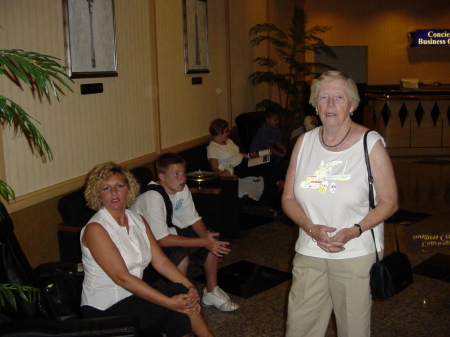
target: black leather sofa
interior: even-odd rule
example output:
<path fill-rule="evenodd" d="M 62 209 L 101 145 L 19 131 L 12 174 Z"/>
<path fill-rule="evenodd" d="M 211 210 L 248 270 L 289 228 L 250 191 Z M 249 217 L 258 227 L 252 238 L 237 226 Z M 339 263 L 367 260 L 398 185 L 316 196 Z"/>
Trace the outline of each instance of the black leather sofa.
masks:
<path fill-rule="evenodd" d="M 99 319 L 80 319 L 79 313 L 81 286 L 78 282 L 76 265 L 70 264 L 51 263 L 40 266 L 33 271 L 14 234 L 14 225 L 4 205 L 0 203 L 0 210 L 2 217 L 0 223 L 0 284 L 12 284 L 24 286 L 29 286 L 41 289 L 41 301 L 30 303 L 26 302 L 19 295 L 15 296 L 17 309 L 13 308 L 6 300 L 4 304 L 0 304 L 0 336 L 14 337 L 35 336 L 137 336 L 138 319 L 131 317 L 114 317 Z M 65 287 L 56 280 L 73 280 L 74 287 Z M 57 296 L 45 296 L 50 292 Z M 59 279 L 54 275 L 60 275 Z"/>

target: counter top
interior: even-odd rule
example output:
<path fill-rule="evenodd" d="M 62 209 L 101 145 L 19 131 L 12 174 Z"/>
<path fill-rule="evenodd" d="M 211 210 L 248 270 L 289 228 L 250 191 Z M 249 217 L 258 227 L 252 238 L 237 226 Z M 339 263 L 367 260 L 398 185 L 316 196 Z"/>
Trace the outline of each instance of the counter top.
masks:
<path fill-rule="evenodd" d="M 413 90 L 406 91 L 400 90 L 366 90 L 365 95 L 369 100 L 450 100 L 450 87 L 446 87 L 436 88 L 437 87 L 421 88 L 413 91 Z"/>

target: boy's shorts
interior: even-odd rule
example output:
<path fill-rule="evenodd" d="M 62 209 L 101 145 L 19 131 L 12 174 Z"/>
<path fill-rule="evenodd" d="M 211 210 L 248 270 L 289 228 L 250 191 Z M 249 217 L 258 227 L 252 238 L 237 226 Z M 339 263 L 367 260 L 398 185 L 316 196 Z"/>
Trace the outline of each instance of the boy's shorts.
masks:
<path fill-rule="evenodd" d="M 178 266 L 185 257 L 189 256 L 189 264 L 194 264 L 198 265 L 203 266 L 208 255 L 210 251 L 204 247 L 187 247 L 174 246 L 170 247 L 161 247 L 163 251 L 172 262 L 177 266 Z M 200 238 L 190 226 L 186 228 L 181 229 L 175 226 L 178 235 L 183 237 L 194 238 Z"/>

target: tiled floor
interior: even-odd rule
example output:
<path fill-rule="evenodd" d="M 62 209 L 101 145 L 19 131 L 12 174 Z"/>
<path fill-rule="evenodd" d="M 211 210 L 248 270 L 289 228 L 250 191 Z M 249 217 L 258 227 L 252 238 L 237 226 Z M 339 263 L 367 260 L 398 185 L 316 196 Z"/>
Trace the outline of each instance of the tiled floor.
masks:
<path fill-rule="evenodd" d="M 400 239 L 401 250 L 407 253 L 413 267 L 417 266 L 412 285 L 390 300 L 373 302 L 372 311 L 372 336 L 378 337 L 425 336 L 450 336 L 450 283 L 445 280 L 450 256 L 450 225 L 450 158 L 393 158 L 394 167 L 398 183 L 401 209 L 405 211 L 397 217 L 399 223 L 396 228 Z M 287 296 L 290 280 L 247 298 L 231 295 L 232 299 L 242 306 L 237 312 L 224 313 L 212 308 L 203 308 L 204 316 L 217 337 L 279 337 L 284 336 Z M 221 262 L 221 266 L 226 266 L 243 260 L 285 272 L 290 272 L 292 259 L 294 255 L 294 244 L 298 234 L 297 228 L 281 222 L 272 222 L 243 232 L 241 242 L 231 245 L 232 252 Z M 385 255 L 396 249 L 392 224 L 386 223 L 385 228 Z M 332 318 L 326 336 L 337 336 Z M 441 279 L 424 276 L 427 272 Z M 422 263 L 428 260 L 431 264 L 425 267 Z M 198 289 L 203 290 L 203 284 L 198 283 Z M 194 274 L 201 271 L 193 269 Z"/>

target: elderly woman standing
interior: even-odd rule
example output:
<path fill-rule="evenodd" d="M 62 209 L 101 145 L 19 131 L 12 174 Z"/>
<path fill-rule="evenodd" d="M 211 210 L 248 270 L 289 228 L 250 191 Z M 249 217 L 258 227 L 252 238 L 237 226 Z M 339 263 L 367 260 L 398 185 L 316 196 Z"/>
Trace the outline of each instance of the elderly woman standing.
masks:
<path fill-rule="evenodd" d="M 360 102 L 355 82 L 339 71 L 328 71 L 312 82 L 310 102 L 315 108 L 323 126 L 301 135 L 295 146 L 288 171 L 282 202 L 285 212 L 299 227 L 299 237 L 295 245 L 296 255 L 293 262 L 293 282 L 289 296 L 287 327 L 287 337 L 324 336 L 329 322 L 331 311 L 335 313 L 339 336 L 370 336 L 371 300 L 369 282 L 369 271 L 375 260 L 374 245 L 370 230 L 373 229 L 381 255 L 384 247 L 383 222 L 398 209 L 397 190 L 391 161 L 384 147 L 384 139 L 376 132 L 369 133 L 368 146 L 376 196 L 376 208 L 369 211 L 367 167 L 364 159 L 363 136 L 368 129 L 353 122 L 351 116 Z"/>
<path fill-rule="evenodd" d="M 166 256 L 161 250 L 144 218 L 126 208 L 132 204 L 139 192 L 139 186 L 132 174 L 122 166 L 109 161 L 93 169 L 89 175 L 85 192 L 85 197 L 89 207 L 98 211 L 81 231 L 82 260 L 85 273 L 83 284 L 81 307 L 82 315 L 89 318 L 127 315 L 136 316 L 140 321 L 140 331 L 147 335 L 155 333 L 164 333 L 168 336 L 190 336 L 192 329 L 197 336 L 213 336 L 200 314 L 199 297 L 193 285 Z M 143 271 L 150 262 L 158 272 L 174 283 L 155 289 L 142 280 Z"/>

